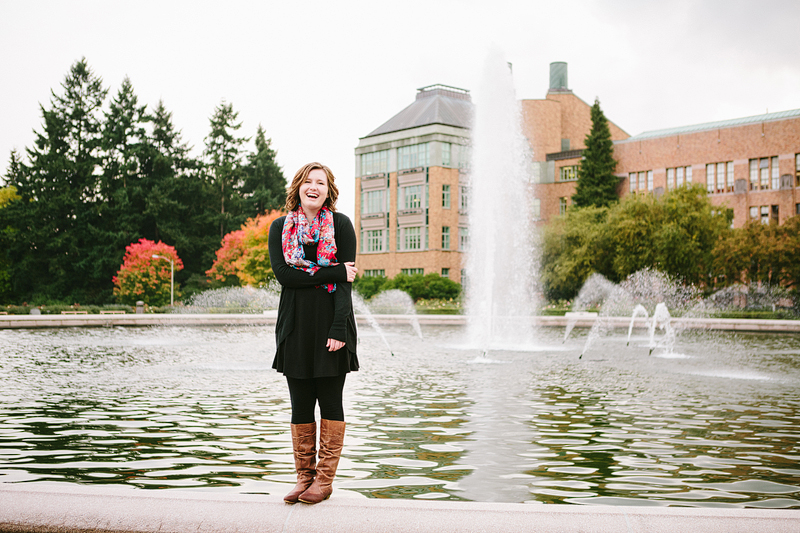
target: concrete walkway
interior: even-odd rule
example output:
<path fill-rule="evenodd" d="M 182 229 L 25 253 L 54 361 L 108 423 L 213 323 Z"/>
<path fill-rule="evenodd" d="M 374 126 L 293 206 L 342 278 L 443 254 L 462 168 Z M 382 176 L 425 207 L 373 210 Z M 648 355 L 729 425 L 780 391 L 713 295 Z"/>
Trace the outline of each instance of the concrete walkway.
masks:
<path fill-rule="evenodd" d="M 48 484 L 0 484 L 0 532 L 48 533 L 53 532 L 210 533 L 323 532 L 372 533 L 413 531 L 417 533 L 526 532 L 619 532 L 632 533 L 691 532 L 740 533 L 766 532 L 795 533 L 800 531 L 800 510 L 786 510 L 548 505 L 339 498 L 335 494 L 331 499 L 315 506 L 301 504 L 286 505 L 277 497 L 173 490 L 140 490 L 52 483 Z"/>
<path fill-rule="evenodd" d="M 239 325 L 275 325 L 277 311 L 268 311 L 262 314 L 148 314 L 102 315 L 98 314 L 76 315 L 0 315 L 0 329 L 27 329 L 72 327 L 163 326 L 216 326 Z M 707 318 L 676 318 L 672 320 L 672 326 L 689 329 L 795 333 L 800 332 L 800 320 L 725 319 Z M 463 315 L 372 315 L 381 324 L 409 324 L 413 319 L 422 325 L 444 325 L 461 326 L 466 324 L 468 318 Z M 577 328 L 591 327 L 598 318 L 593 313 L 574 317 L 556 316 L 544 316 L 530 317 L 534 325 L 545 327 L 565 327 L 572 320 Z M 603 317 L 610 328 L 627 329 L 630 323 L 630 317 Z M 635 321 L 636 328 L 647 328 L 647 320 L 640 318 Z M 357 315 L 359 326 L 369 327 L 365 317 Z"/>

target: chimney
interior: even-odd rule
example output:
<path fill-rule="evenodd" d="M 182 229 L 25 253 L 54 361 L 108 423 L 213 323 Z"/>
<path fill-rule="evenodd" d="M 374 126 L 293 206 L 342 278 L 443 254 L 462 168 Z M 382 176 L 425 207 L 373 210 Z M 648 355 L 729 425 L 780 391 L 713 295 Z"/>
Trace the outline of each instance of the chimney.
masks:
<path fill-rule="evenodd" d="M 568 81 L 567 62 L 552 62 L 550 65 L 550 77 L 549 92 L 570 92 L 568 85 Z"/>

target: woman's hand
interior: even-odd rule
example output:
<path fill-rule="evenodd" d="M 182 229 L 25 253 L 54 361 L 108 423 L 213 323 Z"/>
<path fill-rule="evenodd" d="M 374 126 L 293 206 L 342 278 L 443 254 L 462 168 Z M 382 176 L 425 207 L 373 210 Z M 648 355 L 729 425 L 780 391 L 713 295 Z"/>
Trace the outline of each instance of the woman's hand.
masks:
<path fill-rule="evenodd" d="M 336 351 L 344 347 L 346 343 L 335 339 L 329 338 L 327 341 L 326 346 L 330 352 Z"/>
<path fill-rule="evenodd" d="M 358 270 L 355 266 L 354 262 L 346 262 L 344 263 L 347 273 L 347 282 L 353 282 L 358 272 Z"/>

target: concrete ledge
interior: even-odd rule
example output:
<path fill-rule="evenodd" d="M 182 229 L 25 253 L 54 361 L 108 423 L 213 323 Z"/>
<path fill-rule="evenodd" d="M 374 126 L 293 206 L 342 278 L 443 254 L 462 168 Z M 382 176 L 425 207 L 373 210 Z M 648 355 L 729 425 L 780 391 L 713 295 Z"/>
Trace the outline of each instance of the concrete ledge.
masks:
<path fill-rule="evenodd" d="M 164 326 L 215 326 L 238 325 L 274 325 L 277 317 L 277 311 L 269 311 L 264 314 L 139 314 L 113 315 L 109 314 L 83 315 L 0 315 L 0 329 L 26 329 L 71 327 Z M 728 319 L 704 318 L 676 318 L 671 321 L 674 327 L 689 329 L 760 332 L 782 332 L 793 333 L 800 332 L 800 320 Z M 565 327 L 570 323 L 579 328 L 592 327 L 597 320 L 603 320 L 608 327 L 615 329 L 628 329 L 631 317 L 601 317 L 588 314 L 580 317 L 552 316 L 538 316 L 529 318 L 533 325 L 545 327 Z M 395 315 L 373 315 L 379 324 L 409 324 L 414 320 L 423 325 L 438 325 L 461 326 L 467 324 L 467 317 L 463 315 Z M 647 328 L 647 321 L 641 317 L 635 320 L 635 328 Z M 364 316 L 356 315 L 359 326 L 366 327 L 370 324 Z"/>
<path fill-rule="evenodd" d="M 337 498 L 336 494 L 329 500 L 314 506 L 299 504 L 289 506 L 276 497 L 172 490 L 144 490 L 58 484 L 0 484 L 0 532 L 30 533 L 107 532 L 146 533 L 222 532 L 231 533 L 298 532 L 322 532 L 373 533 L 411 531 L 420 533 L 505 532 L 642 532 L 655 533 L 676 531 L 742 533 L 761 531 L 794 533 L 800 530 L 800 510 L 787 510 L 549 505 Z"/>

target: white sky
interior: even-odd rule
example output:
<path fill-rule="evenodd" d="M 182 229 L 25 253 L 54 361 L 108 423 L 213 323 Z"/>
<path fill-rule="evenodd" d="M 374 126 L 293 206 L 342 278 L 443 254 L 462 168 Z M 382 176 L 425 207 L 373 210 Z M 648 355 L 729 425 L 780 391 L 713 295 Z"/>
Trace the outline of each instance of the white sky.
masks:
<path fill-rule="evenodd" d="M 586 0 L 551 2 L 528 0 L 279 1 L 72 1 L 0 0 L 0 169 L 4 175 L 10 150 L 32 146 L 34 129 L 41 130 L 40 102 L 49 108 L 51 88 L 57 91 L 71 65 L 83 56 L 114 95 L 128 74 L 140 101 L 152 107 L 162 98 L 176 125 L 198 154 L 209 128 L 208 119 L 222 99 L 233 104 L 243 124 L 241 135 L 253 136 L 260 122 L 271 139 L 288 180 L 302 164 L 316 159 L 332 167 L 340 188 L 340 209 L 351 216 L 354 203 L 354 149 L 360 139 L 413 101 L 418 87 L 440 83 L 477 91 L 486 54 L 495 45 L 512 61 L 518 98 L 544 98 L 549 84 L 549 62 L 568 61 L 570 88 L 589 104 L 597 95 L 608 118 L 632 135 L 644 131 L 800 108 L 800 3 L 796 0 Z"/>

